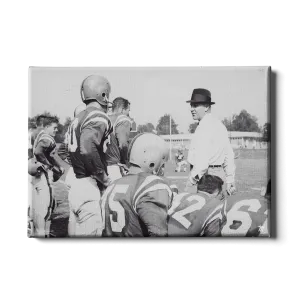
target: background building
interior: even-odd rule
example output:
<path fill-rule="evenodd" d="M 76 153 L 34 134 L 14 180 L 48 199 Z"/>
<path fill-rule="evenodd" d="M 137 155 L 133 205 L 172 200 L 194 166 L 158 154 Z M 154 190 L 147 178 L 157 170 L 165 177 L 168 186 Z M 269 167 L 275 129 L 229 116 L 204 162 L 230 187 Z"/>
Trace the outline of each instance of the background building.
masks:
<path fill-rule="evenodd" d="M 267 148 L 267 142 L 263 141 L 263 134 L 256 132 L 244 132 L 232 131 L 227 133 L 231 144 L 233 148 L 238 148 L 259 149 L 263 149 Z M 170 143 L 170 139 L 172 144 L 172 148 L 178 148 L 183 146 L 188 150 L 193 134 L 177 134 L 175 135 L 161 135 L 161 136 L 166 142 Z"/>

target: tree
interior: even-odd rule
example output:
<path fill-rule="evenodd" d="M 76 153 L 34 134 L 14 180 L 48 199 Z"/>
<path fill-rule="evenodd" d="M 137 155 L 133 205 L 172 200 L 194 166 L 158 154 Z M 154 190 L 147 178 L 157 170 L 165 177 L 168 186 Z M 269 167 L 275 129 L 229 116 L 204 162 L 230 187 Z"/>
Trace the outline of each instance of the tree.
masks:
<path fill-rule="evenodd" d="M 232 119 L 234 119 L 236 115 L 232 115 L 234 116 L 231 118 L 224 118 L 222 121 L 223 125 L 224 124 L 228 131 L 235 131 L 233 130 Z"/>
<path fill-rule="evenodd" d="M 191 123 L 189 126 L 189 131 L 188 129 L 189 133 L 194 133 L 198 125 L 198 122 L 193 122 L 195 123 Z"/>
<path fill-rule="evenodd" d="M 266 142 L 270 142 L 271 138 L 271 124 L 269 123 L 265 123 L 262 129 L 263 136 L 263 140 L 268 141 Z"/>
<path fill-rule="evenodd" d="M 170 115 L 168 114 L 166 114 L 160 118 L 156 127 L 157 132 L 159 135 L 164 134 L 170 134 Z M 173 118 L 171 118 L 171 134 L 177 134 L 179 133 L 177 127 L 178 126 L 175 122 Z"/>
<path fill-rule="evenodd" d="M 139 125 L 138 124 L 137 131 L 141 133 L 148 132 L 152 132 L 155 128 L 153 124 L 151 123 L 145 123 L 147 124 Z"/>
<path fill-rule="evenodd" d="M 227 130 L 231 131 L 252 132 L 260 132 L 260 128 L 257 122 L 257 117 L 254 116 L 249 114 L 246 110 L 242 110 L 239 115 L 233 115 L 232 120 L 232 122 L 229 118 L 225 118 L 222 122 L 226 126 Z"/>

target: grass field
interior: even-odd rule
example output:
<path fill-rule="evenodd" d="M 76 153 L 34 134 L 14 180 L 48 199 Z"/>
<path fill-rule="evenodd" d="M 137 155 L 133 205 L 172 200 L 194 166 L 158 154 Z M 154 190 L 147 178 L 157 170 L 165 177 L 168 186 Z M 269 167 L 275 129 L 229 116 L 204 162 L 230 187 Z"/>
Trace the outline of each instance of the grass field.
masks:
<path fill-rule="evenodd" d="M 235 159 L 236 167 L 236 181 L 237 193 L 246 197 L 247 193 L 252 193 L 256 191 L 259 196 L 261 187 L 266 186 L 269 175 L 268 171 L 269 167 L 268 160 L 268 154 L 267 150 L 263 149 L 254 150 L 250 149 L 241 149 L 239 153 L 239 157 Z M 57 203 L 57 205 L 52 218 L 51 231 L 53 236 L 60 237 L 67 236 L 67 230 L 69 210 L 68 203 L 68 193 L 65 185 L 63 181 L 65 177 L 62 177 L 60 181 L 55 183 L 53 187 L 53 193 Z M 166 163 L 165 173 L 166 177 L 170 184 L 176 184 L 180 192 L 182 192 L 188 175 L 188 173 L 181 172 L 179 173 L 175 172 L 175 161 L 170 161 Z M 175 152 L 171 155 L 174 157 Z M 185 157 L 188 155 L 185 152 Z"/>

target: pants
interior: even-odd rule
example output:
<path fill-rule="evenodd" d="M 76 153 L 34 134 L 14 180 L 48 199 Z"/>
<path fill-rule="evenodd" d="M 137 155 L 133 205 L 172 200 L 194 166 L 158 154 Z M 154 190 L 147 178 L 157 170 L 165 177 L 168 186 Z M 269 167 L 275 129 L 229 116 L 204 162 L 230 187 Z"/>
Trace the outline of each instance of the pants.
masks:
<path fill-rule="evenodd" d="M 100 201 L 101 196 L 100 191 L 97 185 L 96 180 L 89 177 L 78 179 L 75 176 L 70 183 L 69 197 L 70 215 L 68 230 L 69 236 L 83 237 L 94 236 L 101 236 L 104 227 L 102 218 L 101 214 Z"/>
<path fill-rule="evenodd" d="M 108 175 L 112 181 L 114 181 L 122 177 L 121 170 L 120 172 L 120 167 L 117 165 L 112 165 L 107 167 Z"/>
<path fill-rule="evenodd" d="M 33 237 L 48 237 L 50 234 L 50 221 L 53 210 L 55 205 L 54 200 L 52 196 L 52 191 L 49 180 L 49 173 L 42 173 L 40 177 L 32 177 L 32 185 L 33 189 L 29 211 L 29 217 L 32 221 L 33 225 Z"/>

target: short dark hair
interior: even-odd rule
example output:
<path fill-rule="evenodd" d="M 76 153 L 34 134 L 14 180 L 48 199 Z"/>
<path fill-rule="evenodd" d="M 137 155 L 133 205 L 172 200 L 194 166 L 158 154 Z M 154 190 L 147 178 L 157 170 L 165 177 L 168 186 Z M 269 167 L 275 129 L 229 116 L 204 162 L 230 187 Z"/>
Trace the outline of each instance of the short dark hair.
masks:
<path fill-rule="evenodd" d="M 118 97 L 113 100 L 112 111 L 114 111 L 119 108 L 125 109 L 126 110 L 130 104 L 130 103 L 127 99 L 120 97 Z"/>
<path fill-rule="evenodd" d="M 58 118 L 57 117 L 53 117 L 49 116 L 50 117 L 45 117 L 43 121 L 43 126 L 45 127 L 50 125 L 54 123 L 58 124 L 59 122 Z"/>
<path fill-rule="evenodd" d="M 197 190 L 200 191 L 206 192 L 210 194 L 213 194 L 216 190 L 220 193 L 222 190 L 222 186 L 224 183 L 222 179 L 220 177 L 212 175 L 209 175 L 205 174 L 207 175 L 203 175 L 198 183 Z"/>
<path fill-rule="evenodd" d="M 37 115 L 36 122 L 37 127 L 38 126 L 42 126 L 45 118 L 47 118 L 47 116 L 45 115 L 39 115 L 38 117 Z"/>

